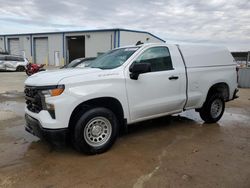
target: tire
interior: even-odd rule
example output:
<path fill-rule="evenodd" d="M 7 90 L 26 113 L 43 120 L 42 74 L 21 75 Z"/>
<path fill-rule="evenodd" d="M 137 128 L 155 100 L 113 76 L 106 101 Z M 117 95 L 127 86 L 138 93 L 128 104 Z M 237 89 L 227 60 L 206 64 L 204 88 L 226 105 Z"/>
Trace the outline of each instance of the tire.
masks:
<path fill-rule="evenodd" d="M 115 141 L 118 135 L 118 122 L 116 117 L 113 112 L 106 108 L 101 107 L 97 107 L 89 110 L 83 113 L 80 117 L 75 126 L 71 136 L 72 142 L 77 151 L 90 155 L 103 153 L 104 152 L 111 148 Z"/>
<path fill-rule="evenodd" d="M 209 96 L 205 102 L 203 106 L 200 110 L 199 113 L 200 113 L 200 117 L 207 123 L 214 123 L 220 120 L 224 112 L 225 107 L 225 103 L 224 99 L 221 95 L 217 94 L 212 94 L 214 95 Z"/>
<path fill-rule="evenodd" d="M 40 69 L 39 72 L 44 71 L 46 71 L 46 69 Z"/>
<path fill-rule="evenodd" d="M 18 66 L 16 69 L 17 72 L 24 72 L 25 68 L 24 66 Z"/>
<path fill-rule="evenodd" d="M 31 76 L 33 74 L 27 70 L 26 71 L 27 76 Z"/>

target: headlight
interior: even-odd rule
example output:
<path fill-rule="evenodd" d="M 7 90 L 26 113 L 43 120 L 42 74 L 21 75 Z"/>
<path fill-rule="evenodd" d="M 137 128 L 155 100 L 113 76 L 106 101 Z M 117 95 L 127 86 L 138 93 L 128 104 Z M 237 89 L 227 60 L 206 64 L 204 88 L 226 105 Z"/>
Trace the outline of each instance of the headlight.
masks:
<path fill-rule="evenodd" d="M 47 97 L 58 96 L 62 94 L 65 88 L 64 85 L 60 85 L 56 86 L 52 86 L 47 88 L 49 89 L 45 89 L 41 91 L 44 96 Z"/>

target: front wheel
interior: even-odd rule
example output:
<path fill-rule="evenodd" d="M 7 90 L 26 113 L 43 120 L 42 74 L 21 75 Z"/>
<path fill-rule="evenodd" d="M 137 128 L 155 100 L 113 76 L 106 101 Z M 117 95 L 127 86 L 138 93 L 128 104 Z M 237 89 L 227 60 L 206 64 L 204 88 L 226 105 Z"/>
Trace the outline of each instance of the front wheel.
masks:
<path fill-rule="evenodd" d="M 118 134 L 118 122 L 116 117 L 113 112 L 106 108 L 98 107 L 97 108 L 93 108 L 83 113 L 77 122 L 71 135 L 73 144 L 76 149 L 81 152 L 88 154 L 95 154 L 102 153 L 108 150 L 112 146 L 116 139 Z"/>
<path fill-rule="evenodd" d="M 25 71 L 27 75 L 27 76 L 31 76 L 32 75 L 32 71 L 31 73 L 27 68 L 26 71 Z"/>
<path fill-rule="evenodd" d="M 200 108 L 199 114 L 200 112 L 200 117 L 207 123 L 214 123 L 220 120 L 224 112 L 225 107 L 225 103 L 224 99 L 221 95 L 217 94 L 215 94 L 208 97 L 208 98 L 201 109 Z"/>

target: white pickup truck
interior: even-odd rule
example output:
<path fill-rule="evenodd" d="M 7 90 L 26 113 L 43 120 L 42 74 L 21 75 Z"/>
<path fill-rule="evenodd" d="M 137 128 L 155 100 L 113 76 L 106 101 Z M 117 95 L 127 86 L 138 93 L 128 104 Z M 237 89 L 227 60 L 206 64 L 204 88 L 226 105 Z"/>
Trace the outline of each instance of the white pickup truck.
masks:
<path fill-rule="evenodd" d="M 41 72 L 30 77 L 25 81 L 26 109 L 26 130 L 39 137 L 57 143 L 70 139 L 77 150 L 89 154 L 102 153 L 109 149 L 115 141 L 119 130 L 129 124 L 181 112 L 185 110 L 195 109 L 206 123 L 215 123 L 222 117 L 226 101 L 232 100 L 237 97 L 237 75 L 236 66 L 230 53 L 226 48 L 212 46 L 190 45 L 148 44 L 125 47 L 112 50 L 96 59 L 86 68 L 65 69 Z"/>

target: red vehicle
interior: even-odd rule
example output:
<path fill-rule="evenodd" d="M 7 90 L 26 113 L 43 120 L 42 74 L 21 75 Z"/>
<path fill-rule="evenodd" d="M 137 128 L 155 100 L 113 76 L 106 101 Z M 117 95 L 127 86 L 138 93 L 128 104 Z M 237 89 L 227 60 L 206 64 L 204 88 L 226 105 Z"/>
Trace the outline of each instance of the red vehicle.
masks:
<path fill-rule="evenodd" d="M 26 67 L 26 74 L 29 76 L 36 73 L 41 71 L 45 71 L 46 70 L 42 68 L 46 65 L 44 64 L 40 64 L 28 63 Z"/>

